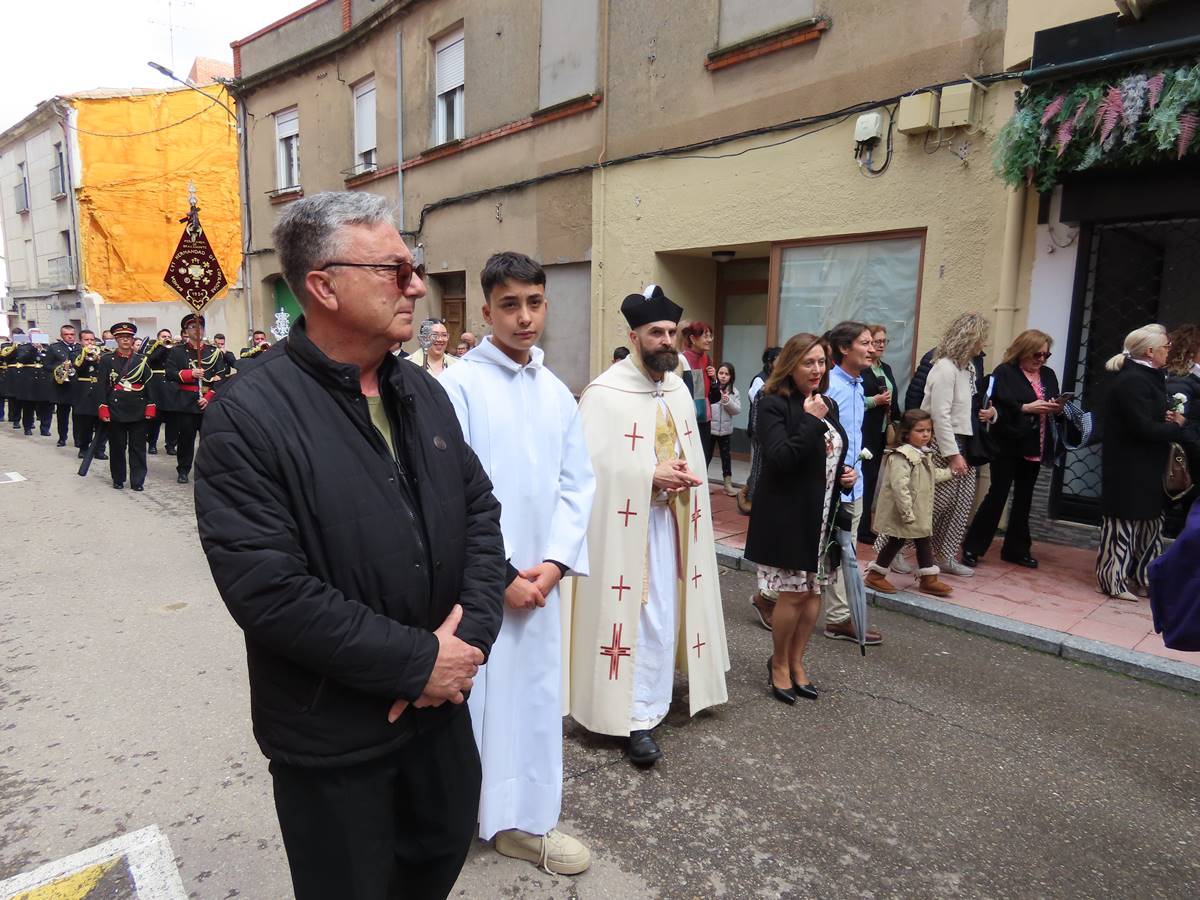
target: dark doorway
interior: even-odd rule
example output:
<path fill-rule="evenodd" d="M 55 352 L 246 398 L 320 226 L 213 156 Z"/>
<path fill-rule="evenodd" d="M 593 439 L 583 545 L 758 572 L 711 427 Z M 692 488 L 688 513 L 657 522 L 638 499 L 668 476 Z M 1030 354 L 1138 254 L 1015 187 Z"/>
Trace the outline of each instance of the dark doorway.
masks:
<path fill-rule="evenodd" d="M 1105 369 L 1106 360 L 1121 350 L 1125 336 L 1134 329 L 1155 321 L 1171 328 L 1200 317 L 1196 286 L 1200 283 L 1200 217 L 1094 224 L 1084 226 L 1076 278 L 1070 335 L 1065 350 L 1064 389 L 1078 393 L 1086 409 L 1103 412 L 1110 375 Z M 1100 523 L 1101 455 L 1099 445 L 1068 453 L 1065 466 L 1055 469 L 1051 497 L 1052 517 L 1089 524 Z"/>

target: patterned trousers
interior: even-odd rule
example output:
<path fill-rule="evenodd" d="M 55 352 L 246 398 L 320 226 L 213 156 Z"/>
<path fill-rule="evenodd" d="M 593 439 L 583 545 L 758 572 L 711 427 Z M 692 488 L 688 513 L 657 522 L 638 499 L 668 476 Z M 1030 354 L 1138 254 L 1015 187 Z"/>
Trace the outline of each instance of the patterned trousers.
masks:
<path fill-rule="evenodd" d="M 936 561 L 957 560 L 974 509 L 978 472 L 977 467 L 969 466 L 966 474 L 937 484 L 934 489 L 932 542 Z M 877 555 L 881 553 L 889 539 L 884 535 L 879 535 L 873 546 Z M 936 440 L 934 462 L 936 468 L 945 469 L 949 467 L 947 461 L 936 450 Z"/>
<path fill-rule="evenodd" d="M 1163 517 L 1147 520 L 1129 520 L 1104 516 L 1102 520 L 1099 549 L 1096 564 L 1096 573 L 1098 585 L 1101 591 L 1113 597 L 1126 591 L 1130 581 L 1141 587 L 1148 586 L 1148 568 L 1151 562 L 1162 553 L 1163 545 L 1162 539 Z"/>

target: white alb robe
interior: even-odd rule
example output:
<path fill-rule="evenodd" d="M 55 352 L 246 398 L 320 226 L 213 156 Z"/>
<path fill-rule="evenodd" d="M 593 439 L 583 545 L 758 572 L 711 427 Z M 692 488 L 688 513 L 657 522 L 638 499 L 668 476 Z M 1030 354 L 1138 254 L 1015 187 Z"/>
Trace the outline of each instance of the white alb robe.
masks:
<path fill-rule="evenodd" d="M 575 576 L 588 574 L 587 534 L 595 483 L 576 403 L 568 388 L 543 365 L 543 351 L 533 348 L 531 361 L 523 367 L 506 356 L 487 337 L 440 378 L 456 410 L 465 437 L 493 483 L 493 492 L 502 505 L 501 524 L 507 558 L 518 571 L 551 560 L 564 564 Z M 498 832 L 514 828 L 540 835 L 557 826 L 562 798 L 563 622 L 558 588 L 554 589 L 543 607 L 520 611 L 505 607 L 502 626 L 486 665 L 480 669 L 468 701 L 482 762 L 482 788 L 479 814 L 480 838 L 489 839 Z"/>

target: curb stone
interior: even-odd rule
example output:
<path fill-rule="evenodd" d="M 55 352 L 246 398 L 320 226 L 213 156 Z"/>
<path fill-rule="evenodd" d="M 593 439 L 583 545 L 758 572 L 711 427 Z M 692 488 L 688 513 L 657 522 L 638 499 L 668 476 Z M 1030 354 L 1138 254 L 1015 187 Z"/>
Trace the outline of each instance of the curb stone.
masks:
<path fill-rule="evenodd" d="M 867 589 L 868 600 L 876 606 L 1064 658 L 1072 661 L 1085 663 L 1178 690 L 1200 694 L 1200 666 L 1157 656 L 959 606 L 907 591 L 892 595 L 882 594 Z M 752 571 L 754 565 L 745 561 L 741 550 L 717 544 L 717 561 L 728 569 Z"/>

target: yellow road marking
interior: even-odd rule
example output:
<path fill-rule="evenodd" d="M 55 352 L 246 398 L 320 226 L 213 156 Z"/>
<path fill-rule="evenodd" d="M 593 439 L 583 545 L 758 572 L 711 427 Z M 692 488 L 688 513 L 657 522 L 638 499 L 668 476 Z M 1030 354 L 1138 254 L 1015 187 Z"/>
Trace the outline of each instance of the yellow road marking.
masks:
<path fill-rule="evenodd" d="M 65 876 L 53 882 L 12 897 L 12 900 L 85 900 L 90 892 L 97 886 L 104 875 L 116 866 L 121 861 L 119 857 L 104 863 L 98 864 Z"/>

